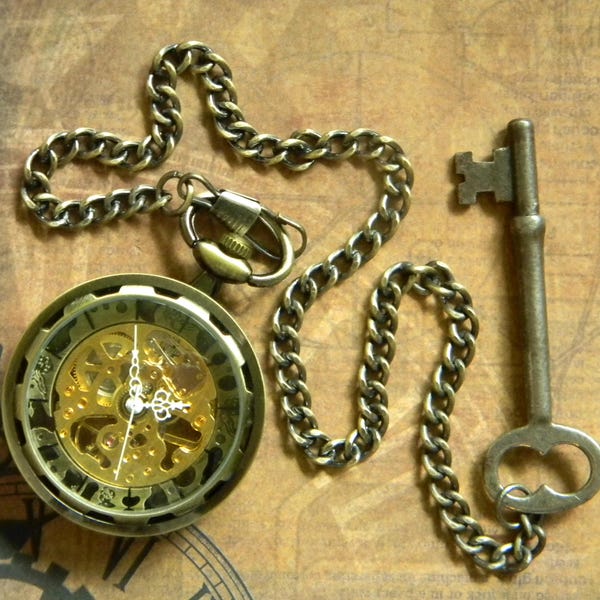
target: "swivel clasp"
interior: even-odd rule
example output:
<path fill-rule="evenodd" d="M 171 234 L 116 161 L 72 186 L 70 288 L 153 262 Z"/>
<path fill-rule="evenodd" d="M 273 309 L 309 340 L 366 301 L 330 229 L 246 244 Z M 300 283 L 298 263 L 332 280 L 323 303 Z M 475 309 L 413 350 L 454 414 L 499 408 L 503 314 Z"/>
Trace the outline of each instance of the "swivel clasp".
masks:
<path fill-rule="evenodd" d="M 290 272 L 296 257 L 302 253 L 306 246 L 306 232 L 300 224 L 280 214 L 276 214 L 253 198 L 227 190 L 208 189 L 209 191 L 193 196 L 180 216 L 181 231 L 186 242 L 193 250 L 194 255 L 199 264 L 214 276 L 224 281 L 236 283 L 246 283 L 252 286 L 261 287 L 273 286 L 282 281 Z M 216 241 L 207 235 L 201 235 L 198 231 L 198 220 L 204 217 L 215 217 L 225 230 Z M 254 256 L 276 262 L 276 267 L 267 273 L 256 273 L 248 259 Z M 300 235 L 300 243 L 298 248 L 294 249 L 287 227 L 295 229 Z"/>

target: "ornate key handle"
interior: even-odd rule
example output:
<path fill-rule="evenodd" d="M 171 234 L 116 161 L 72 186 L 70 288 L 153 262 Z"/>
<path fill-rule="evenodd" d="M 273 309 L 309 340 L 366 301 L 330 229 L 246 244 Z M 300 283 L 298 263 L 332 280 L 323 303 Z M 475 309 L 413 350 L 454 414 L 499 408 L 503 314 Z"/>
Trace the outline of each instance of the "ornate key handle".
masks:
<path fill-rule="evenodd" d="M 21 195 L 26 206 L 47 226 L 71 229 L 159 209 L 180 216 L 184 237 L 204 266 L 218 277 L 261 285 L 276 283 L 288 273 L 291 261 L 305 246 L 304 232 L 299 226 L 239 194 L 216 189 L 201 176 L 168 172 L 156 186 L 143 185 L 83 199 L 62 201 L 51 192 L 50 179 L 56 170 L 74 160 L 93 160 L 102 164 L 138 171 L 160 165 L 171 153 L 183 134 L 183 123 L 176 88 L 178 78 L 188 71 L 199 79 L 206 90 L 207 104 L 218 132 L 240 155 L 270 167 L 278 165 L 300 172 L 319 162 L 358 159 L 374 163 L 381 174 L 379 203 L 362 228 L 322 262 L 309 267 L 285 291 L 282 303 L 274 315 L 271 353 L 277 365 L 277 376 L 290 434 L 311 460 L 320 465 L 340 467 L 361 462 L 377 449 L 388 424 L 386 383 L 396 348 L 397 308 L 404 295 L 435 296 L 446 320 L 448 335 L 439 366 L 434 373 L 430 392 L 425 399 L 421 435 L 424 466 L 443 521 L 461 549 L 486 571 L 509 572 L 524 569 L 546 544 L 538 514 L 521 514 L 516 522 L 506 521 L 503 511 L 514 492 L 531 495 L 520 486 L 505 486 L 496 499 L 500 521 L 511 533 L 510 541 L 499 541 L 485 533 L 459 490 L 458 479 L 452 468 L 449 418 L 466 370 L 474 355 L 478 323 L 468 291 L 453 278 L 448 266 L 436 261 L 419 267 L 403 262 L 388 269 L 372 296 L 364 362 L 359 371 L 358 426 L 344 439 L 333 439 L 321 430 L 312 409 L 299 335 L 305 313 L 320 295 L 348 277 L 375 255 L 392 236 L 410 208 L 413 169 L 397 141 L 369 129 L 335 130 L 322 134 L 310 129 L 298 130 L 286 138 L 258 132 L 243 116 L 227 62 L 203 43 L 189 42 L 165 47 L 155 57 L 146 85 L 151 104 L 152 130 L 142 141 L 126 141 L 110 133 L 84 128 L 53 135 L 27 158 Z M 235 237 L 215 243 L 198 235 L 196 218 L 208 212 L 226 224 Z M 279 262 L 275 271 L 258 280 L 245 262 L 249 246 Z M 257 223 L 269 229 L 280 252 L 270 251 L 248 236 L 248 228 Z M 300 248 L 294 251 L 284 228 L 290 225 L 302 233 Z M 170 204 L 175 195 L 164 188 L 172 178 L 178 179 L 177 194 L 182 202 L 175 209 Z M 196 195 L 193 183 L 201 182 L 208 191 Z"/>

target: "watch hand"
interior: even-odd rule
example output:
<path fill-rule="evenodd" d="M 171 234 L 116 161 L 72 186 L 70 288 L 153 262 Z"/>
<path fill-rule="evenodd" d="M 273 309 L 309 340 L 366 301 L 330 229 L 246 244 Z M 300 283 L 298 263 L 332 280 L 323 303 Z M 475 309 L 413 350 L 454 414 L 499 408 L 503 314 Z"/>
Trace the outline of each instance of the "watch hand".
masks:
<path fill-rule="evenodd" d="M 118 478 L 124 456 L 128 441 L 130 432 L 133 424 L 133 420 L 136 413 L 132 406 L 124 439 L 116 471 L 115 472 L 115 482 Z"/>
<path fill-rule="evenodd" d="M 143 402 L 143 408 L 149 408 L 152 410 L 157 421 L 164 421 L 172 417 L 171 410 L 184 410 L 191 407 L 191 403 L 185 403 L 181 401 L 175 401 L 170 399 L 171 393 L 163 389 L 157 390 L 152 399 L 148 402 Z"/>
<path fill-rule="evenodd" d="M 134 327 L 134 345 L 132 351 L 132 359 L 129 371 L 129 397 L 124 406 L 130 410 L 130 414 L 120 455 L 114 479 L 117 480 L 119 475 L 135 415 L 140 412 L 143 402 L 141 398 L 142 390 L 142 383 L 139 374 L 140 369 L 139 364 L 138 333 L 137 323 Z"/>
<path fill-rule="evenodd" d="M 139 376 L 140 370 L 139 356 L 138 339 L 138 327 L 136 323 L 134 326 L 134 333 L 131 363 L 129 370 L 129 396 L 134 398 L 140 395 L 142 390 L 142 383 Z"/>

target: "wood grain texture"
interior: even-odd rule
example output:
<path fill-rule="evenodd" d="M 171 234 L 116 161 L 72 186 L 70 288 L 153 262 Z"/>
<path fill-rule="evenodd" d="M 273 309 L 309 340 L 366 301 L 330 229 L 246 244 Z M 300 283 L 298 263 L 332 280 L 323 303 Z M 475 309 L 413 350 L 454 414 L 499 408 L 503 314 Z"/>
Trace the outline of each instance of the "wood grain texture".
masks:
<path fill-rule="evenodd" d="M 600 174 L 600 8 L 585 0 L 426 1 L 286 0 L 258 2 L 136 1 L 77 2 L 5 0 L 2 5 L 0 135 L 0 314 L 1 374 L 24 328 L 46 304 L 65 289 L 98 275 L 138 271 L 189 279 L 194 275 L 193 259 L 172 222 L 160 217 L 141 217 L 92 231 L 66 235 L 42 229 L 19 207 L 18 188 L 25 156 L 54 132 L 86 125 L 138 140 L 146 134 L 148 116 L 143 84 L 154 53 L 166 44 L 196 38 L 210 45 L 230 63 L 242 110 L 258 130 L 286 136 L 296 129 L 374 129 L 401 142 L 416 172 L 413 208 L 397 234 L 361 273 L 328 294 L 308 313 L 302 336 L 315 407 L 323 428 L 338 438 L 354 425 L 355 374 L 362 349 L 368 296 L 383 270 L 395 261 L 443 259 L 473 294 L 482 329 L 476 358 L 453 415 L 454 467 L 477 516 L 495 531 L 494 508 L 482 492 L 481 465 L 485 449 L 501 433 L 522 423 L 525 412 L 518 404 L 521 387 L 513 269 L 508 233 L 509 208 L 485 202 L 466 210 L 455 207 L 453 153 L 471 149 L 477 159 L 489 157 L 509 119 L 529 116 L 536 125 L 541 210 L 547 221 L 546 268 L 555 419 L 600 438 L 598 407 L 600 336 L 600 207 L 596 190 Z M 251 338 L 265 368 L 268 391 L 265 433 L 254 465 L 237 490 L 199 524 L 229 558 L 256 598 L 532 599 L 597 598 L 600 585 L 599 500 L 547 520 L 548 547 L 527 572 L 507 579 L 485 576 L 468 565 L 441 528 L 424 484 L 417 451 L 420 406 L 442 339 L 434 314 L 411 300 L 401 306 L 400 347 L 390 382 L 390 427 L 379 452 L 365 464 L 343 472 L 316 472 L 291 448 L 280 413 L 268 352 L 270 317 L 284 289 L 227 288 L 222 299 Z M 186 133 L 174 154 L 160 171 L 136 174 L 135 183 L 154 183 L 165 169 L 202 172 L 218 185 L 260 198 L 268 206 L 304 223 L 310 242 L 294 273 L 325 257 L 360 226 L 376 205 L 376 186 L 369 172 L 357 165 L 319 166 L 299 176 L 243 162 L 216 135 L 191 81 L 180 85 Z M 99 598 L 125 598 L 120 589 L 103 587 L 92 558 L 106 547 L 105 539 L 56 520 L 45 543 L 60 549 L 72 590 L 83 583 Z M 73 164 L 56 175 L 55 192 L 69 199 L 131 185 L 132 178 L 113 171 Z M 578 457 L 565 453 L 545 467 L 539 459 L 526 470 L 516 460 L 511 472 L 534 484 L 546 479 L 567 487 L 583 480 L 585 472 Z M 190 597 L 185 566 L 174 561 L 164 573 L 177 575 L 168 590 L 173 598 Z M 160 598 L 165 591 L 142 580 L 129 586 L 130 597 Z M 38 567 L 44 571 L 49 560 L 44 546 Z"/>

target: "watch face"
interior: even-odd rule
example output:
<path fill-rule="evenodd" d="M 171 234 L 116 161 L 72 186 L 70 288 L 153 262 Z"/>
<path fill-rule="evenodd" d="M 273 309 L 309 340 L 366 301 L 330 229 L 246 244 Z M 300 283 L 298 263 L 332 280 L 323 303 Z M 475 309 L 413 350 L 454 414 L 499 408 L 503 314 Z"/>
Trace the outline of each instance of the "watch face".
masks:
<path fill-rule="evenodd" d="M 238 325 L 219 304 L 196 289 L 167 278 L 142 275 L 118 275 L 89 282 L 61 296 L 41 314 L 25 334 L 12 359 L 5 383 L 2 411 L 6 438 L 15 463 L 36 494 L 68 518 L 94 529 L 121 535 L 150 535 L 178 529 L 189 524 L 230 491 L 251 460 L 261 431 L 264 409 L 264 390 L 257 359 Z"/>

